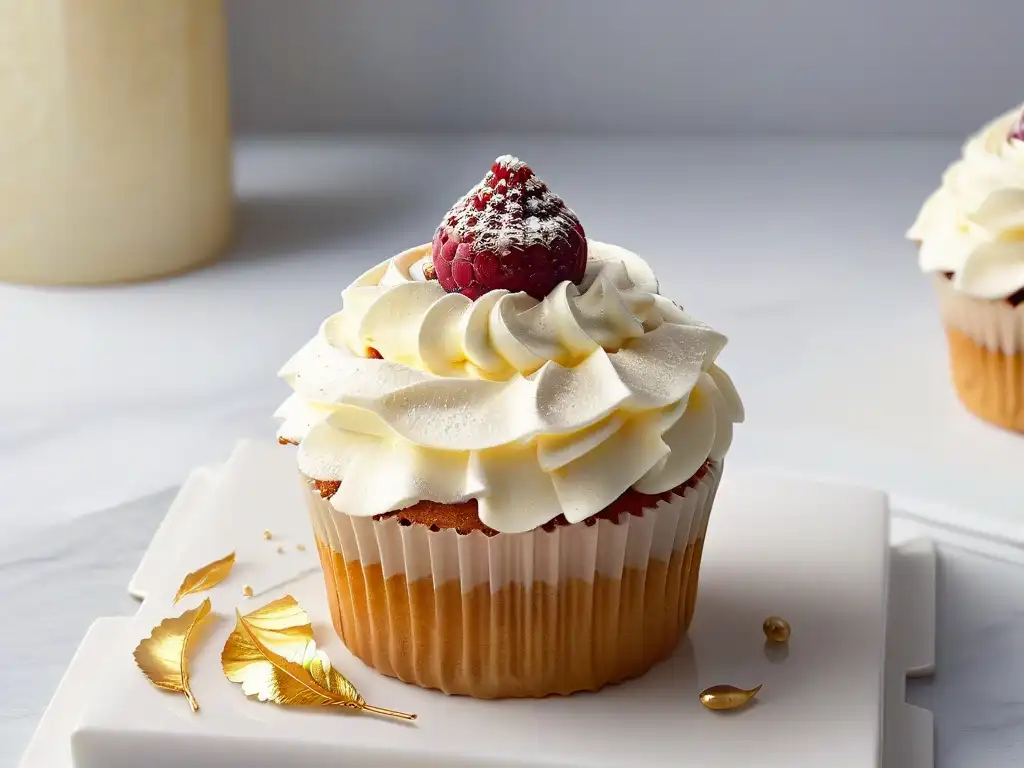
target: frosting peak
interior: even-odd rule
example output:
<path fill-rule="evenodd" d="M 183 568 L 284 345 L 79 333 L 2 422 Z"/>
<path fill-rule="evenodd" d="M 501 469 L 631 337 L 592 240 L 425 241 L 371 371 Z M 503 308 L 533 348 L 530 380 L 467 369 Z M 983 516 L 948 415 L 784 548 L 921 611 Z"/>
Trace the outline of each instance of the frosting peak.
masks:
<path fill-rule="evenodd" d="M 422 278 L 422 264 L 430 258 L 430 245 L 413 248 L 369 270 L 343 292 L 344 309 L 324 322 L 319 332 L 280 372 L 296 391 L 280 408 L 282 438 L 300 443 L 299 468 L 312 478 L 342 481 L 331 503 L 351 515 L 377 515 L 426 500 L 450 504 L 476 498 L 481 522 L 501 532 L 517 532 L 535 528 L 560 514 L 575 523 L 600 511 L 630 487 L 655 495 L 689 479 L 709 457 L 720 460 L 730 445 L 733 422 L 743 420 L 742 405 L 728 376 L 713 364 L 726 339 L 658 294 L 656 279 L 643 259 L 623 249 L 589 240 L 589 266 L 579 288 L 566 280 L 540 302 L 526 294 L 494 290 L 473 301 Z"/>
<path fill-rule="evenodd" d="M 495 289 L 474 301 L 461 294 L 447 294 L 437 281 L 422 279 L 419 266 L 429 256 L 430 246 L 416 247 L 392 259 L 381 274 L 379 266 L 359 278 L 353 286 L 343 292 L 344 309 L 328 321 L 322 331 L 329 345 L 347 347 L 354 355 L 365 356 L 374 348 L 383 358 L 444 377 L 506 380 L 518 374 L 528 375 L 550 361 L 571 368 L 599 348 L 614 350 L 663 324 L 665 316 L 678 317 L 682 312 L 656 294 L 657 284 L 646 263 L 624 249 L 598 244 L 579 288 L 565 280 L 541 301 L 524 294 Z"/>
<path fill-rule="evenodd" d="M 924 271 L 952 273 L 953 287 L 967 294 L 982 299 L 1006 298 L 1024 288 L 1024 141 L 1014 137 L 1013 132 L 1021 116 L 1021 108 L 1016 108 L 993 120 L 964 144 L 961 157 L 944 172 L 941 187 L 928 198 L 906 236 L 920 243 L 919 264 Z"/>

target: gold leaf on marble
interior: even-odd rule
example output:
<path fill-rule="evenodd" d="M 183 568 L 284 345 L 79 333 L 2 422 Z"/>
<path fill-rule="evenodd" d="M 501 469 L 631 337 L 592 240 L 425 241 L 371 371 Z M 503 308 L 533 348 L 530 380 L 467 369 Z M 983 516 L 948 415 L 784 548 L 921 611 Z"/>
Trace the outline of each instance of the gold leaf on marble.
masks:
<path fill-rule="evenodd" d="M 165 619 L 152 630 L 151 636 L 141 641 L 133 653 L 137 665 L 156 687 L 169 691 L 184 694 L 194 712 L 198 712 L 199 706 L 192 693 L 190 686 L 187 654 L 190 641 L 201 622 L 210 614 L 211 604 L 208 598 L 196 608 L 186 611 L 179 617 Z"/>
<path fill-rule="evenodd" d="M 311 622 L 306 612 L 292 596 L 288 595 L 272 602 L 241 617 L 263 645 L 273 652 L 288 659 L 293 659 L 305 652 L 308 642 L 314 638 Z"/>
<path fill-rule="evenodd" d="M 333 668 L 324 651 L 317 649 L 308 616 L 292 597 L 288 596 L 244 616 L 236 610 L 236 627 L 227 640 L 222 653 L 222 668 L 227 679 L 241 685 L 244 693 L 261 701 L 287 706 L 344 707 L 412 721 L 417 716 L 368 705 L 350 681 Z"/>
<path fill-rule="evenodd" d="M 228 577 L 235 563 L 236 556 L 234 551 L 225 557 L 208 564 L 187 575 L 183 581 L 174 599 L 175 605 L 183 596 L 210 589 L 222 582 Z"/>
<path fill-rule="evenodd" d="M 761 689 L 761 685 L 749 690 L 729 685 L 716 685 L 702 691 L 699 696 L 701 704 L 707 708 L 716 711 L 725 711 L 737 709 L 747 704 Z"/>

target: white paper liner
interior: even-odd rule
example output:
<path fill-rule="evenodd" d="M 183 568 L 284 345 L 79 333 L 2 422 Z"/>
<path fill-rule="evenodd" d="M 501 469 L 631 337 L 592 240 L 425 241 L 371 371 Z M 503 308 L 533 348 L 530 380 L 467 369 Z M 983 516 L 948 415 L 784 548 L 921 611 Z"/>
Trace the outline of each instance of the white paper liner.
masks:
<path fill-rule="evenodd" d="M 707 473 L 696 485 L 638 516 L 623 513 L 618 524 L 603 519 L 592 525 L 582 523 L 523 533 L 488 536 L 478 531 L 462 535 L 451 529 L 432 531 L 424 525 L 402 525 L 395 517 L 377 521 L 371 518 L 345 515 L 311 489 L 310 514 L 318 539 L 349 562 L 359 561 L 363 566 L 380 564 L 385 579 L 402 573 L 409 582 L 430 577 L 436 586 L 458 578 L 465 592 L 487 581 L 493 592 L 513 582 L 529 587 L 536 581 L 555 585 L 567 579 L 593 580 L 596 573 L 611 578 L 620 578 L 625 568 L 645 569 L 650 560 L 668 562 L 673 551 L 680 552 L 703 536 L 722 469 L 722 462 L 711 464 Z"/>
<path fill-rule="evenodd" d="M 955 289 L 950 281 L 942 275 L 934 275 L 933 280 L 938 296 L 941 316 L 945 325 L 964 334 L 981 346 L 1010 355 L 1024 351 L 1024 303 L 1013 307 L 1003 299 L 985 300 L 968 296 Z"/>
<path fill-rule="evenodd" d="M 434 531 L 420 524 L 402 525 L 396 517 L 378 521 L 341 514 L 310 485 L 307 496 L 325 573 L 330 609 L 336 630 L 353 653 L 380 672 L 425 687 L 482 698 L 533 697 L 597 689 L 609 683 L 637 676 L 673 652 L 693 616 L 703 541 L 723 465 L 717 461 L 697 483 L 638 515 L 622 512 L 618 524 L 605 520 L 489 537 L 478 531 L 463 535 L 449 529 Z"/>

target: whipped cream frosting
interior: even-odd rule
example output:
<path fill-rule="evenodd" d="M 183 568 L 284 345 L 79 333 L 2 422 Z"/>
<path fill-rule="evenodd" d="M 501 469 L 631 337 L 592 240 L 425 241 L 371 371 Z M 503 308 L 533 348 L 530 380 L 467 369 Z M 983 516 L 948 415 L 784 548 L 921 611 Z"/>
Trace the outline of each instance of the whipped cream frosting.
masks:
<path fill-rule="evenodd" d="M 279 372 L 295 391 L 276 412 L 283 420 L 278 437 L 299 443 L 298 468 L 308 477 L 341 482 L 330 503 L 348 515 L 369 516 L 403 508 L 426 499 L 447 504 L 477 499 L 480 521 L 499 532 L 528 532 L 562 513 L 573 524 L 601 511 L 630 487 L 647 494 L 663 493 L 690 478 L 707 459 L 721 460 L 730 446 L 733 423 L 743 420 L 743 406 L 729 377 L 714 363 L 727 339 L 658 294 L 657 280 L 643 259 L 624 249 L 590 240 L 587 272 L 580 286 L 565 281 L 540 302 L 525 294 L 494 290 L 475 300 L 445 292 L 437 281 L 423 279 L 422 265 L 430 259 L 430 244 L 413 248 L 370 269 L 343 292 L 343 310 L 324 321 L 319 331 Z"/>
<path fill-rule="evenodd" d="M 1024 141 L 1007 137 L 1022 112 L 1020 106 L 995 119 L 965 143 L 961 157 L 949 167 L 943 176 L 940 188 L 929 197 L 906 236 L 920 243 L 919 262 L 923 271 L 952 273 L 953 286 L 967 295 L 983 299 L 1006 298 L 1024 288 Z"/>

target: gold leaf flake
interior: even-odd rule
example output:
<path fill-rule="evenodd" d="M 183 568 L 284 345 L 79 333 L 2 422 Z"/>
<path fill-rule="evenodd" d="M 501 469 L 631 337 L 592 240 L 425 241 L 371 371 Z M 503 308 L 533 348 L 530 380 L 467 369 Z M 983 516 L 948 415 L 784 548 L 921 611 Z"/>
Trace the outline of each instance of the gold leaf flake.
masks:
<path fill-rule="evenodd" d="M 305 651 L 308 642 L 314 638 L 311 622 L 307 614 L 293 597 L 289 595 L 272 602 L 241 617 L 264 646 L 273 652 L 288 659 L 293 659 Z"/>
<path fill-rule="evenodd" d="M 150 637 L 141 641 L 133 653 L 137 665 L 157 688 L 184 694 L 194 712 L 198 712 L 199 708 L 190 688 L 187 653 L 190 641 L 198 625 L 210 614 L 211 604 L 208 598 L 197 608 L 186 611 L 179 617 L 166 619 L 153 629 Z"/>
<path fill-rule="evenodd" d="M 255 594 L 253 588 L 249 585 L 244 585 L 242 591 L 243 596 L 247 598 L 251 597 Z"/>
<path fill-rule="evenodd" d="M 240 684 L 246 696 L 256 696 L 260 701 L 289 706 L 337 706 L 410 720 L 417 716 L 370 706 L 350 682 L 333 667 L 324 652 L 317 649 L 308 616 L 292 597 L 288 596 L 244 616 L 236 610 L 236 627 L 227 640 L 222 653 L 222 665 L 226 679 Z"/>
<path fill-rule="evenodd" d="M 699 695 L 701 704 L 709 709 L 717 711 L 724 711 L 737 709 L 747 704 L 761 689 L 761 685 L 749 690 L 739 688 L 729 685 L 717 685 L 703 690 Z"/>
<path fill-rule="evenodd" d="M 233 552 L 225 557 L 208 564 L 186 576 L 181 585 L 174 599 L 175 604 L 184 596 L 210 589 L 225 580 L 231 572 L 235 562 L 236 554 Z"/>

